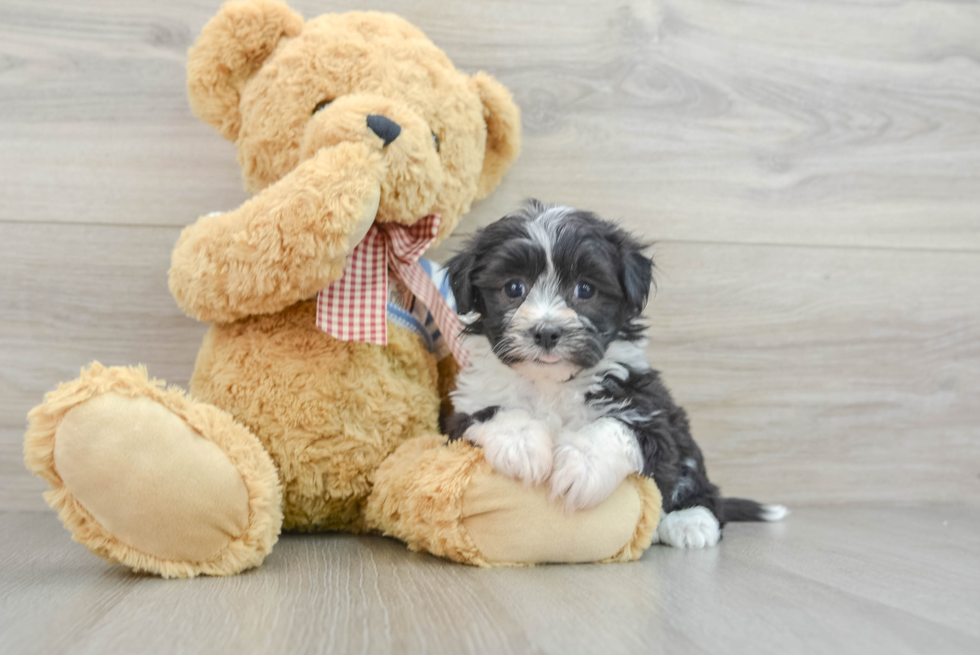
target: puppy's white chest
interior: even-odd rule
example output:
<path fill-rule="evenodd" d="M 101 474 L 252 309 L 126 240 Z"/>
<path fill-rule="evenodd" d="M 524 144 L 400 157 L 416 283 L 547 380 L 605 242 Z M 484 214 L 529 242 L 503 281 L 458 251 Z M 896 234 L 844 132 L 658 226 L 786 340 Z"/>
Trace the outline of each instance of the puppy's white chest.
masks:
<path fill-rule="evenodd" d="M 534 418 L 546 422 L 557 430 L 562 428 L 577 430 L 596 420 L 598 415 L 585 399 L 591 376 L 584 380 L 576 379 L 560 382 L 528 380 L 509 367 L 503 364 L 479 342 L 487 343 L 483 338 L 467 344 L 475 365 L 461 372 L 457 380 L 457 388 L 453 395 L 453 400 L 456 411 L 472 413 L 494 405 L 503 410 L 524 410 Z"/>
<path fill-rule="evenodd" d="M 557 430 L 563 429 L 578 430 L 598 418 L 586 401 L 584 387 L 571 382 L 559 383 L 528 383 L 523 379 L 527 386 L 524 395 L 527 400 L 523 408 L 535 418 L 544 421 Z"/>

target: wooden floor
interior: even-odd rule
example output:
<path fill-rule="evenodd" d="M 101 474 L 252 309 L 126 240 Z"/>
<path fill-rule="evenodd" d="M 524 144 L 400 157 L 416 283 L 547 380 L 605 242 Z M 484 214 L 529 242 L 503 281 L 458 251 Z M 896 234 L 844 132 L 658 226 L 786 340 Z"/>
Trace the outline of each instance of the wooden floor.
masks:
<path fill-rule="evenodd" d="M 111 568 L 70 541 L 40 497 L 44 486 L 24 470 L 21 449 L 26 413 L 50 389 L 96 358 L 107 364 L 147 364 L 152 375 L 186 385 L 205 327 L 183 316 L 166 289 L 169 254 L 181 228 L 203 214 L 245 201 L 233 146 L 190 114 L 184 90 L 185 51 L 220 0 L 0 0 L 0 653 L 270 652 L 930 653 L 980 653 L 980 154 L 980 3 L 957 0 L 534 0 L 291 0 L 306 17 L 338 9 L 385 9 L 399 13 L 423 29 L 466 72 L 486 69 L 510 88 L 523 111 L 524 152 L 505 182 L 465 218 L 456 235 L 431 255 L 441 260 L 468 234 L 532 196 L 596 210 L 653 242 L 659 282 L 650 310 L 651 358 L 689 414 L 712 476 L 728 493 L 787 503 L 797 510 L 785 525 L 734 525 L 719 548 L 698 553 L 653 548 L 639 564 L 479 571 L 412 554 L 397 542 L 346 536 L 284 537 L 262 569 L 233 579 L 166 582 Z"/>
<path fill-rule="evenodd" d="M 53 515 L 33 513 L 0 513 L 0 531 L 6 542 L 0 556 L 0 653 L 190 653 L 384 653 L 411 654 L 514 653 L 635 655 L 639 653 L 812 653 L 878 655 L 980 653 L 980 510 L 943 507 L 885 509 L 873 506 L 800 508 L 783 524 L 738 524 L 728 527 L 721 547 L 695 552 L 654 546 L 639 563 L 480 570 L 408 552 L 400 543 L 376 537 L 328 536 L 285 536 L 262 568 L 234 578 L 166 581 L 138 576 L 89 556 L 81 546 L 71 543 Z"/>

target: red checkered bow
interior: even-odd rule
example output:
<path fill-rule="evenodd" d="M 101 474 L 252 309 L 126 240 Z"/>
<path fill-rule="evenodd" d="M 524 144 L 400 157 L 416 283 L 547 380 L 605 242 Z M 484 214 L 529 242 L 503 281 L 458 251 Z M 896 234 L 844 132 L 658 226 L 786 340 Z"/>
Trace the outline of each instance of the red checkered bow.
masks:
<path fill-rule="evenodd" d="M 390 223 L 373 225 L 364 238 L 349 255 L 343 276 L 318 293 L 317 302 L 317 326 L 338 340 L 387 344 L 388 268 L 427 306 L 457 362 L 463 367 L 467 362 L 466 352 L 458 338 L 462 328 L 458 316 L 448 305 L 433 282 L 417 261 L 435 239 L 442 216 L 435 214 L 424 217 L 410 227 Z"/>

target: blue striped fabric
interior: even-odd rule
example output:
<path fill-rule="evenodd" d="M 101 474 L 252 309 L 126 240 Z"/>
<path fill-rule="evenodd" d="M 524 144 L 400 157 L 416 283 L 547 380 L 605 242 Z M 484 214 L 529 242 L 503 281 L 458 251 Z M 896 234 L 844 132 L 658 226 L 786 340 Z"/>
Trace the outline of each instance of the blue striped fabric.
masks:
<path fill-rule="evenodd" d="M 392 302 L 388 302 L 388 319 L 396 324 L 417 334 L 426 346 L 429 351 L 435 353 L 439 360 L 451 354 L 450 350 L 432 316 L 421 302 L 415 300 L 412 311 Z M 447 271 L 436 263 L 426 259 L 420 259 L 419 263 L 427 275 L 431 278 L 451 309 L 455 312 L 457 308 L 451 289 Z"/>

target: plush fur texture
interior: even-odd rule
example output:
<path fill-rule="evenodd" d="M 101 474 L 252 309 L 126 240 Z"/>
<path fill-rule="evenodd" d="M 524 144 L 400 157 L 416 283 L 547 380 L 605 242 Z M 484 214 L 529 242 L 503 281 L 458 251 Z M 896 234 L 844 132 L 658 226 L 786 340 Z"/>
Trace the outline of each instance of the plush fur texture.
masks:
<path fill-rule="evenodd" d="M 324 15 L 306 22 L 280 2 L 229 2 L 203 29 L 188 57 L 188 92 L 194 112 L 236 143 L 246 188 L 257 195 L 237 210 L 204 217 L 183 232 L 173 255 L 169 287 L 181 306 L 193 317 L 210 322 L 229 322 L 255 314 L 276 312 L 317 292 L 342 274 L 352 228 L 376 205 L 376 221 L 409 224 L 430 213 L 442 214 L 439 239 L 449 235 L 473 201 L 495 187 L 520 150 L 519 112 L 508 91 L 487 74 L 464 75 L 418 30 L 397 16 L 372 12 Z M 368 116 L 383 116 L 400 126 L 398 137 L 388 144 L 368 126 Z"/>
<path fill-rule="evenodd" d="M 462 522 L 462 501 L 474 468 L 483 459 L 476 449 L 465 449 L 464 443 L 444 448 L 442 438 L 434 436 L 411 440 L 403 445 L 383 463 L 376 472 L 375 489 L 366 506 L 365 521 L 372 529 L 405 541 L 412 550 L 420 550 L 461 562 L 484 566 L 489 565 L 466 532 Z"/>
<path fill-rule="evenodd" d="M 278 46 L 283 38 L 297 37 L 304 26 L 303 18 L 284 4 L 267 0 L 228 2 L 218 14 L 207 23 L 197 41 L 187 64 L 188 94 L 191 107 L 195 114 L 220 132 L 226 138 L 234 142 L 241 127 L 240 96 L 245 85 Z"/>
<path fill-rule="evenodd" d="M 349 246 L 348 236 L 377 200 L 380 179 L 381 155 L 362 143 L 347 143 L 319 151 L 291 172 L 289 179 L 276 183 L 232 212 L 204 216 L 182 231 L 172 256 L 170 291 L 187 314 L 201 321 L 227 323 L 253 315 L 274 313 L 312 296 L 342 275 Z"/>
<path fill-rule="evenodd" d="M 80 377 L 47 394 L 43 403 L 30 411 L 24 449 L 26 465 L 32 472 L 46 480 L 52 488 L 45 493 L 45 498 L 77 541 L 99 556 L 121 563 L 136 570 L 156 573 L 165 577 L 192 577 L 200 574 L 227 575 L 258 565 L 276 542 L 280 531 L 282 498 L 275 467 L 260 443 L 249 431 L 234 421 L 229 414 L 210 405 L 193 401 L 178 388 L 165 388 L 163 382 L 148 379 L 145 368 L 106 367 L 94 362 L 89 368 L 82 370 Z M 107 392 L 127 397 L 152 399 L 182 419 L 200 435 L 217 445 L 240 473 L 248 494 L 248 525 L 241 534 L 235 535 L 222 552 L 206 561 L 177 561 L 161 559 L 132 547 L 104 529 L 64 483 L 58 473 L 55 460 L 55 437 L 62 420 L 70 410 Z"/>
<path fill-rule="evenodd" d="M 378 466 L 403 440 L 436 433 L 442 381 L 434 360 L 414 336 L 390 324 L 388 347 L 338 341 L 315 328 L 313 303 L 304 301 L 341 275 L 354 228 L 376 207 L 375 221 L 410 224 L 429 213 L 441 213 L 440 239 L 450 233 L 478 195 L 492 189 L 520 151 L 519 113 L 507 90 L 488 75 L 465 76 L 416 28 L 397 16 L 372 12 L 323 15 L 305 22 L 281 3 L 265 1 L 227 3 L 205 27 L 188 56 L 188 92 L 195 112 L 236 143 L 246 188 L 256 195 L 234 211 L 204 217 L 184 231 L 174 252 L 170 278 L 172 294 L 191 316 L 213 323 L 198 358 L 191 386 L 194 396 L 227 410 L 256 434 L 276 462 L 284 488 L 285 529 L 363 529 L 361 509 Z M 370 116 L 381 116 L 398 125 L 397 136 L 387 143 L 369 124 Z"/>
<path fill-rule="evenodd" d="M 520 114 L 508 91 L 487 74 L 463 75 L 419 30 L 397 16 L 372 12 L 328 14 L 306 21 L 280 1 L 227 2 L 201 32 L 187 58 L 188 94 L 193 111 L 236 145 L 246 189 L 255 195 L 236 210 L 204 215 L 182 232 L 171 259 L 170 288 L 179 305 L 192 317 L 211 323 L 191 381 L 196 403 L 123 370 L 96 368 L 56 392 L 33 413 L 26 449 L 29 466 L 54 486 L 49 499 L 76 538 L 104 557 L 166 576 L 233 573 L 259 563 L 282 527 L 300 530 L 364 529 L 363 508 L 379 465 L 406 439 L 435 437 L 441 392 L 448 393 L 454 364 L 438 364 L 414 335 L 390 324 L 388 346 L 340 342 L 316 328 L 312 296 L 342 274 L 346 256 L 373 221 L 410 225 L 426 214 L 441 213 L 440 239 L 450 234 L 473 201 L 493 189 L 520 151 Z M 126 546 L 94 521 L 61 484 L 49 452 L 66 407 L 115 387 L 165 405 L 225 451 L 233 461 L 246 442 L 256 462 L 238 467 L 250 493 L 257 493 L 251 525 L 257 525 L 215 562 L 160 561 Z"/>
<path fill-rule="evenodd" d="M 227 325 L 213 325 L 204 339 L 191 382 L 193 397 L 228 410 L 257 436 L 277 464 L 285 495 L 284 530 L 362 530 L 361 507 L 371 488 L 375 470 L 400 443 L 415 436 L 438 434 L 439 399 L 436 362 L 415 334 L 390 323 L 387 348 L 331 339 L 315 326 L 315 302 L 299 303 L 278 314 L 257 316 Z"/>

